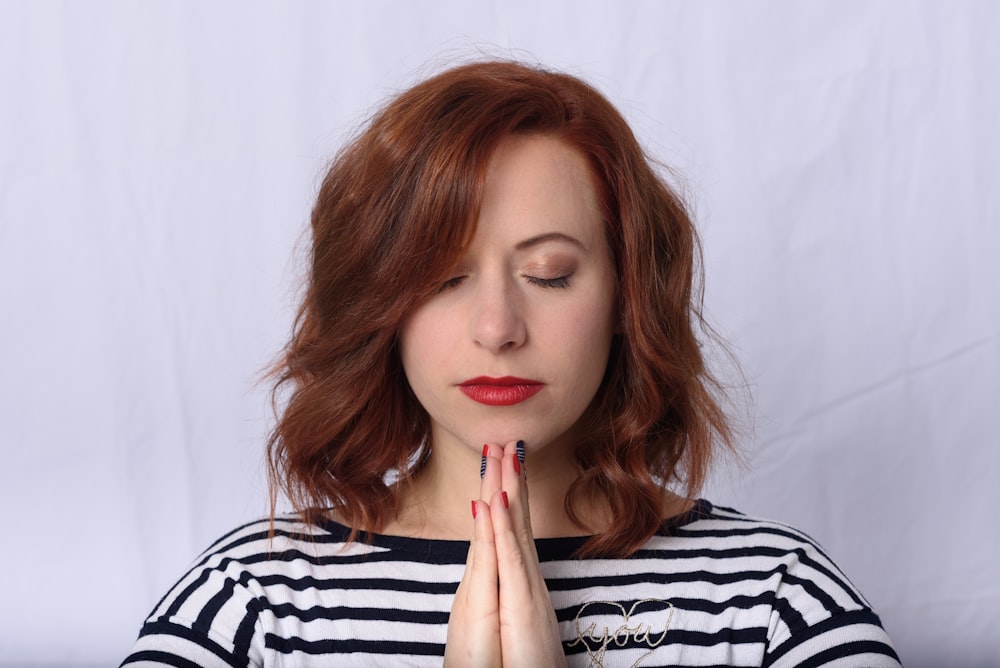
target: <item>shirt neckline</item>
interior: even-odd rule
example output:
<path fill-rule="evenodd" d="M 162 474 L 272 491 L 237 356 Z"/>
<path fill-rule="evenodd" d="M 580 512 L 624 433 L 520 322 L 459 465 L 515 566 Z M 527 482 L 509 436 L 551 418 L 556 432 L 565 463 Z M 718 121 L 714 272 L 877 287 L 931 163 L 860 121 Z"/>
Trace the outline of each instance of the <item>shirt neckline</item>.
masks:
<path fill-rule="evenodd" d="M 435 563 L 465 563 L 470 541 L 425 538 L 393 535 L 360 531 L 355 540 L 360 544 L 369 545 L 378 549 L 410 554 Z M 534 539 L 540 562 L 568 559 L 592 536 L 574 536 L 570 537 L 551 537 Z M 664 520 L 655 535 L 670 536 L 679 528 L 710 515 L 714 506 L 706 499 L 696 499 L 688 511 Z M 316 520 L 315 525 L 336 538 L 346 542 L 352 528 L 327 518 Z"/>

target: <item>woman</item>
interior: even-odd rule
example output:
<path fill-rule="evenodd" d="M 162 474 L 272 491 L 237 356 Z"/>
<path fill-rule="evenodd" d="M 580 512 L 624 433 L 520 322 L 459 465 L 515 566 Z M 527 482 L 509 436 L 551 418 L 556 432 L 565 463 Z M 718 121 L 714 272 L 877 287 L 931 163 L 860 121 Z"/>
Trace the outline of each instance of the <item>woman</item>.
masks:
<path fill-rule="evenodd" d="M 392 99 L 330 167 L 312 214 L 312 272 L 292 339 L 276 373 L 288 399 L 269 444 L 272 497 L 284 491 L 298 512 L 241 527 L 215 543 L 153 610 L 126 665 L 154 664 L 216 666 L 441 665 L 460 666 L 819 665 L 899 665 L 879 620 L 861 595 L 808 537 L 781 524 L 755 520 L 697 499 L 713 452 L 732 440 L 693 330 L 701 321 L 692 286 L 699 245 L 684 205 L 651 168 L 623 118 L 599 93 L 578 79 L 514 63 L 490 62 L 460 66 L 423 82 Z"/>

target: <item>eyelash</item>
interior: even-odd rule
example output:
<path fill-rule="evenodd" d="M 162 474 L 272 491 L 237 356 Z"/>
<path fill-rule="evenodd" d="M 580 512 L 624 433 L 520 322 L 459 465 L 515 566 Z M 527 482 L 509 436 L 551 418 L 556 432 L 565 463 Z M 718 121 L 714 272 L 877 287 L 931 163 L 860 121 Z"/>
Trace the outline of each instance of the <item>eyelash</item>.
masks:
<path fill-rule="evenodd" d="M 569 286 L 570 280 L 570 275 L 566 275 L 550 279 L 546 279 L 528 276 L 525 277 L 530 284 L 545 288 L 565 288 Z"/>
<path fill-rule="evenodd" d="M 570 283 L 571 274 L 549 279 L 530 276 L 524 276 L 529 283 L 538 287 L 547 288 L 567 288 Z M 447 280 L 441 286 L 438 291 L 440 293 L 451 289 L 458 286 L 464 280 L 465 276 L 458 276 Z"/>
<path fill-rule="evenodd" d="M 439 287 L 438 292 L 441 293 L 458 286 L 465 277 L 463 276 L 459 276 L 447 280 Z"/>

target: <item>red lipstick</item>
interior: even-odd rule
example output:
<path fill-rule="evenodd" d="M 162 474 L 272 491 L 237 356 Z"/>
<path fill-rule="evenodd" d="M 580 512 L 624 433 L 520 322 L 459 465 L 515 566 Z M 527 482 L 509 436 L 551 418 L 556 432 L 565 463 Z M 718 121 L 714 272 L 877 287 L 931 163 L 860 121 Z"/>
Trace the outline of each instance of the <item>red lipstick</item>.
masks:
<path fill-rule="evenodd" d="M 544 383 L 538 381 L 509 376 L 497 378 L 482 376 L 463 381 L 458 388 L 473 400 L 486 405 L 497 406 L 506 406 L 518 404 L 532 397 L 544 388 Z"/>

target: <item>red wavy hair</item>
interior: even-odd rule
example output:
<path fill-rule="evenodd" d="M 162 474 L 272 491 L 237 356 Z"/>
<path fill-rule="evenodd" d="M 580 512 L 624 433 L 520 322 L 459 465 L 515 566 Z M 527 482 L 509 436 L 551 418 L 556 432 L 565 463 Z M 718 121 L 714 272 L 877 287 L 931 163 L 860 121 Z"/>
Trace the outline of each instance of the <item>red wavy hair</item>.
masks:
<path fill-rule="evenodd" d="M 590 538 L 581 553 L 623 557 L 637 550 L 661 525 L 661 491 L 668 485 L 691 500 L 701 491 L 714 450 L 732 442 L 731 429 L 717 399 L 719 385 L 708 372 L 693 328 L 701 323 L 699 291 L 695 289 L 700 253 L 698 238 L 681 198 L 656 174 L 623 117 L 597 90 L 575 77 L 513 62 L 482 62 L 460 66 L 438 74 L 392 98 L 334 160 L 322 184 L 312 216 L 311 272 L 291 340 L 275 370 L 275 395 L 288 399 L 267 445 L 272 509 L 279 489 L 307 520 L 330 506 L 355 530 L 377 531 L 398 509 L 389 477 L 405 478 L 420 470 L 428 456 L 429 418 L 407 385 L 397 348 L 398 329 L 409 313 L 433 293 L 462 256 L 474 232 L 487 165 L 500 140 L 517 132 L 555 136 L 586 155 L 595 178 L 617 276 L 622 332 L 613 344 L 605 379 L 585 419 L 588 438 L 575 452 L 581 472 L 565 501 L 570 517 L 583 526 L 574 511 L 576 501 L 596 492 L 607 499 L 615 519 L 606 531 Z"/>

